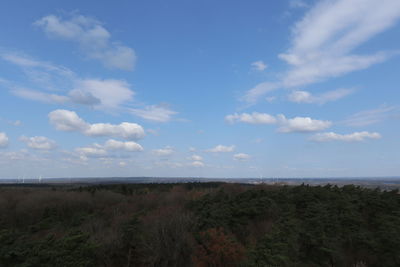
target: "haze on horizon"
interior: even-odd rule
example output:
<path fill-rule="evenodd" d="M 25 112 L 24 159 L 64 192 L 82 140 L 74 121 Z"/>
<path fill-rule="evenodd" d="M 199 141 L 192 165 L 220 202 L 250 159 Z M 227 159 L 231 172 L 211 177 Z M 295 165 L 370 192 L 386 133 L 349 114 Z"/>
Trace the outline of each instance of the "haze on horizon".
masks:
<path fill-rule="evenodd" d="M 199 177 L 325 177 L 400 176 L 400 75 L 400 0 L 353 0 L 221 1 L 152 0 L 143 2 L 121 0 L 96 4 L 91 1 L 43 1 L 37 2 L 4 0 L 0 13 L 0 178 L 23 177 L 120 177 L 124 176 Z"/>

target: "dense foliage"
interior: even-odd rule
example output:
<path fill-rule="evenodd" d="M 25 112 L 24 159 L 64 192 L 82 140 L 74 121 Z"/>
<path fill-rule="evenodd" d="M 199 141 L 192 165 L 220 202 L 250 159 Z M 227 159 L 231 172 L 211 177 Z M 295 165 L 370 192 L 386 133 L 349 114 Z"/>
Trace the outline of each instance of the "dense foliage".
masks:
<path fill-rule="evenodd" d="M 78 187 L 0 187 L 0 266 L 246 266 L 400 266 L 400 195 L 398 191 L 387 192 L 356 187 L 351 185 L 342 187 L 332 186 L 258 186 L 216 183 L 193 183 L 189 184 L 152 184 L 102 185 Z"/>

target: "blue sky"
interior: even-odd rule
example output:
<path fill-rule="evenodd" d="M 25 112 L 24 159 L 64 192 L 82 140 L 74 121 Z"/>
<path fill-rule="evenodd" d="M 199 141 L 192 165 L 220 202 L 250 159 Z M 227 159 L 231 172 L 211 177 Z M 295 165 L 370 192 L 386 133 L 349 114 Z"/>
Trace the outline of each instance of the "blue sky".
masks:
<path fill-rule="evenodd" d="M 5 0 L 0 11 L 0 162 L 0 178 L 33 177 L 154 176 L 229 177 L 316 177 L 395 176 L 400 174 L 400 93 L 398 88 L 400 63 L 400 4 L 399 0 L 245 1 L 101 1 L 35 1 L 13 1 Z"/>

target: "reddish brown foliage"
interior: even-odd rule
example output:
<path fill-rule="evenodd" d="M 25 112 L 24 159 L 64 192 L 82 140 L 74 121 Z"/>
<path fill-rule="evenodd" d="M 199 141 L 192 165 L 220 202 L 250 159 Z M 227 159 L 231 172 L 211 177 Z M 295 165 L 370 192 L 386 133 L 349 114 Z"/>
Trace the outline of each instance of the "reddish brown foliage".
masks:
<path fill-rule="evenodd" d="M 243 259 L 245 250 L 243 246 L 235 240 L 234 236 L 225 232 L 223 228 L 212 228 L 207 230 L 200 233 L 199 242 L 197 248 L 193 257 L 193 262 L 194 266 L 199 267 L 214 266 L 212 267 L 226 266 L 224 267 L 232 266 L 236 266 Z"/>

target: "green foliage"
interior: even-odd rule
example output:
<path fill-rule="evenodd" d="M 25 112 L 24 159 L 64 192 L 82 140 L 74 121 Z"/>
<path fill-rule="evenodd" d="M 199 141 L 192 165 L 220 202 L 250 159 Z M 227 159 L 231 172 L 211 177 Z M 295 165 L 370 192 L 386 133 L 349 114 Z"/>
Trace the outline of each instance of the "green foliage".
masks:
<path fill-rule="evenodd" d="M 0 234 L 0 242 L 2 245 L 0 251 L 0 266 L 19 266 L 23 267 L 38 266 L 94 266 L 95 262 L 94 253 L 97 247 L 95 245 L 88 241 L 88 235 L 78 231 L 69 233 L 60 238 L 57 238 L 53 235 L 47 235 L 44 239 L 34 240 L 30 239 L 29 236 L 23 233 L 13 232 L 3 230 Z"/>
<path fill-rule="evenodd" d="M 0 266 L 198 266 L 300 266 L 353 266 L 384 267 L 400 266 L 400 191 L 387 192 L 362 188 L 350 185 L 342 187 L 332 186 L 258 186 L 216 183 L 193 183 L 189 184 L 127 184 L 68 187 L 14 187 L 0 188 Z"/>

